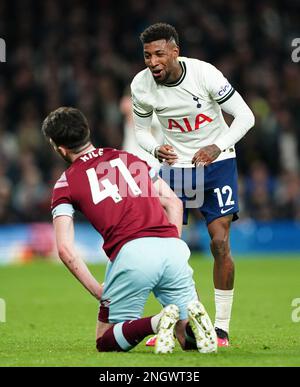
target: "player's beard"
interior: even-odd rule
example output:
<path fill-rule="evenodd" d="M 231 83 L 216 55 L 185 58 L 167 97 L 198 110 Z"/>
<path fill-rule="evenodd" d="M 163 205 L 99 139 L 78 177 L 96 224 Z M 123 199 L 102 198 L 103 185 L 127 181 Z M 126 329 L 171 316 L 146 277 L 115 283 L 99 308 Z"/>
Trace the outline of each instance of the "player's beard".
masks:
<path fill-rule="evenodd" d="M 161 78 L 157 78 L 153 76 L 154 79 L 157 84 L 162 84 L 167 83 L 167 82 L 169 78 L 171 73 L 169 71 L 163 70 L 161 71 L 165 72 L 165 76 Z"/>

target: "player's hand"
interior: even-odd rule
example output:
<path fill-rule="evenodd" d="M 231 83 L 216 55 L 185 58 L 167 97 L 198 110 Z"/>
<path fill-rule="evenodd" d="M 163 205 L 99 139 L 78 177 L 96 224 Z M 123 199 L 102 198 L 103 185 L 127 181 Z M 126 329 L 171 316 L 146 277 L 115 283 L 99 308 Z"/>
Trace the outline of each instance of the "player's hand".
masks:
<path fill-rule="evenodd" d="M 170 165 L 172 165 L 177 161 L 178 157 L 176 153 L 174 152 L 174 148 L 170 145 L 166 144 L 161 146 L 156 150 L 155 155 L 155 156 L 160 162 L 165 161 Z"/>
<path fill-rule="evenodd" d="M 206 166 L 213 162 L 220 155 L 221 151 L 219 147 L 217 145 L 213 144 L 214 145 L 209 145 L 202 148 L 197 151 L 194 156 L 192 160 L 192 163 L 196 166 Z"/>

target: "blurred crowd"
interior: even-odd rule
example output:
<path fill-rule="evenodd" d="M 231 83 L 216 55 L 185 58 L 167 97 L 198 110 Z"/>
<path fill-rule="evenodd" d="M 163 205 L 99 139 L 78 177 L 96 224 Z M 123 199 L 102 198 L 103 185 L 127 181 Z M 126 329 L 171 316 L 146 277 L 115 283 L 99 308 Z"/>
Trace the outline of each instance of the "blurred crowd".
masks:
<path fill-rule="evenodd" d="M 115 0 L 61 1 L 7 0 L 0 2 L 0 37 L 6 40 L 6 62 L 0 64 L 0 223 L 24 222 L 50 220 L 49 206 L 53 184 L 65 167 L 64 163 L 53 153 L 41 134 L 41 122 L 50 111 L 62 105 L 75 106 L 82 110 L 89 120 L 95 145 L 102 146 L 122 147 L 125 134 L 124 113 L 121 108 L 121 101 L 134 75 L 144 67 L 139 34 L 149 25 L 159 20 L 173 24 L 179 32 L 181 54 L 211 62 L 221 70 L 252 108 L 256 117 L 256 125 L 237 146 L 238 164 L 240 175 L 241 216 L 264 221 L 276 219 L 300 219 L 300 179 L 299 168 L 300 132 L 300 63 L 293 63 L 291 57 L 292 49 L 291 42 L 300 32 L 299 25 L 300 3 L 296 0 L 276 1 L 200 0 Z"/>

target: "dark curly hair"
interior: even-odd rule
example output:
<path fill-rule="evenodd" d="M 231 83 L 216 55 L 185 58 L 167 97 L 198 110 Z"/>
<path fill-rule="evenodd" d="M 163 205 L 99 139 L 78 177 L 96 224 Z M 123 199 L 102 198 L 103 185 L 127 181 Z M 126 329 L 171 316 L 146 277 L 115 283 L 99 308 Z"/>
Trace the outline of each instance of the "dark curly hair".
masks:
<path fill-rule="evenodd" d="M 173 39 L 178 47 L 179 45 L 179 39 L 178 34 L 176 30 L 172 25 L 166 23 L 162 23 L 160 22 L 149 26 L 140 34 L 140 39 L 143 44 L 152 42 L 157 40 L 164 39 L 168 42 L 169 41 Z"/>
<path fill-rule="evenodd" d="M 42 125 L 42 132 L 46 137 L 51 139 L 58 146 L 62 145 L 73 151 L 75 153 L 79 151 L 81 147 L 87 144 L 90 140 L 90 132 L 87 120 L 81 111 L 72 107 L 61 107 L 51 112 L 44 121 Z"/>

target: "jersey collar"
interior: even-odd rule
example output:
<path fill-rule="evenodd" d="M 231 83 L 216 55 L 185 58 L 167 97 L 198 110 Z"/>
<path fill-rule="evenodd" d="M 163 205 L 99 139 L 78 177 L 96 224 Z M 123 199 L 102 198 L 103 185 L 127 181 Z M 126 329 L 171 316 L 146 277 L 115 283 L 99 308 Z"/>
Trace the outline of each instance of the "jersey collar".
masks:
<path fill-rule="evenodd" d="M 175 81 L 171 83 L 167 83 L 163 84 L 163 86 L 172 87 L 179 86 L 177 85 L 181 84 L 184 79 L 186 75 L 186 66 L 185 62 L 182 61 L 181 63 L 181 61 L 179 62 L 182 69 L 182 73 L 180 77 L 180 78 Z"/>

